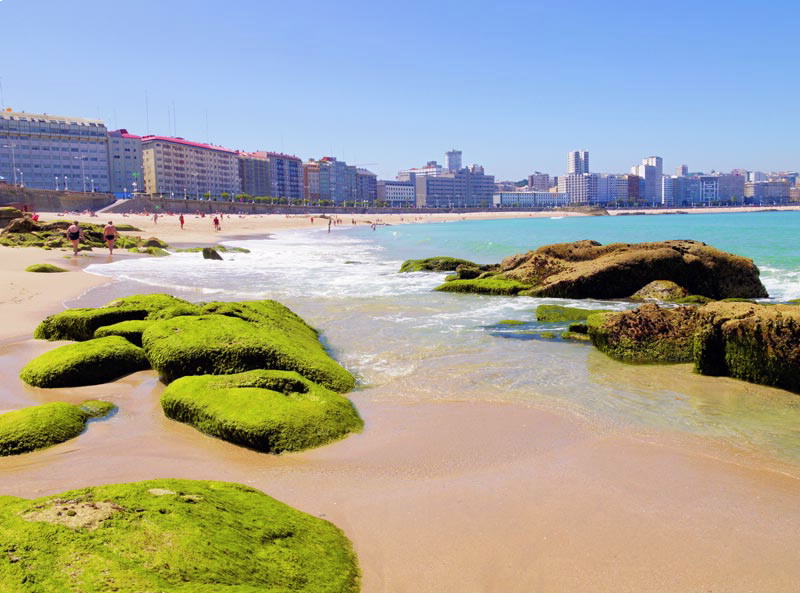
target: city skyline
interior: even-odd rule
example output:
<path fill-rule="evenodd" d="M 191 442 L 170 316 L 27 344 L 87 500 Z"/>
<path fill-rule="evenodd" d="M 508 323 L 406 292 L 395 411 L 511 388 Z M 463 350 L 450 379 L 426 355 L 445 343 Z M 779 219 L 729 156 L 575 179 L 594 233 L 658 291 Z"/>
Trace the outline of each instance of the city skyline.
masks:
<path fill-rule="evenodd" d="M 579 146 L 592 152 L 592 170 L 625 172 L 646 154 L 662 155 L 665 171 L 686 163 L 691 170 L 792 170 L 800 167 L 796 142 L 799 132 L 794 99 L 800 83 L 792 76 L 793 54 L 788 50 L 799 20 L 788 2 L 771 2 L 756 9 L 742 3 L 674 3 L 655 19 L 642 19 L 627 1 L 610 6 L 577 1 L 569 14 L 552 2 L 530 5 L 511 2 L 491 11 L 476 3 L 443 3 L 434 14 L 421 16 L 422 3 L 409 2 L 401 9 L 354 2 L 339 6 L 313 2 L 313 10 L 299 12 L 288 5 L 242 1 L 222 7 L 205 1 L 161 4 L 146 0 L 134 5 L 110 5 L 94 0 L 65 4 L 48 0 L 33 4 L 9 0 L 0 3 L 0 18 L 15 25 L 4 32 L 5 47 L 14 48 L 0 70 L 3 106 L 30 113 L 54 112 L 53 92 L 58 92 L 58 114 L 104 119 L 109 129 L 125 128 L 135 135 L 171 135 L 247 151 L 266 149 L 306 157 L 334 156 L 353 164 L 378 163 L 368 167 L 384 179 L 454 145 L 466 155 L 464 165 L 478 162 L 500 179 L 521 179 L 534 171 L 564 172 L 563 155 Z M 67 25 L 79 17 L 80 28 L 97 34 L 78 35 Z M 564 32 L 554 25 L 569 15 L 571 27 Z M 779 82 L 768 93 L 759 80 Z M 38 51 L 24 50 L 32 38 Z"/>

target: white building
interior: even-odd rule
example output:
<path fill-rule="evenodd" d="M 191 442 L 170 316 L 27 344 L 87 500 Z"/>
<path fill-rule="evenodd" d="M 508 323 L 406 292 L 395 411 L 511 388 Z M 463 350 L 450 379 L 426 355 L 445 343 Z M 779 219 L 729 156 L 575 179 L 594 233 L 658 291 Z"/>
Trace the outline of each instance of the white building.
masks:
<path fill-rule="evenodd" d="M 598 187 L 600 178 L 600 174 L 583 173 L 585 174 L 570 174 L 558 177 L 558 193 L 563 193 L 568 195 L 571 203 L 576 204 L 583 204 L 596 203 L 598 200 Z"/>
<path fill-rule="evenodd" d="M 413 207 L 416 202 L 416 197 L 415 184 L 409 181 L 382 180 L 378 180 L 377 185 L 377 201 L 385 203 L 391 207 Z"/>
<path fill-rule="evenodd" d="M 398 181 L 412 181 L 412 175 L 415 177 L 425 177 L 429 176 L 433 177 L 437 177 L 449 172 L 435 161 L 429 161 L 425 167 L 407 169 L 399 171 L 397 177 Z"/>
<path fill-rule="evenodd" d="M 462 151 L 454 149 L 446 152 L 446 167 L 448 171 L 453 172 L 459 171 L 462 167 Z"/>
<path fill-rule="evenodd" d="M 520 192 L 498 192 L 493 195 L 493 206 L 496 208 L 547 208 L 565 206 L 570 203 L 570 197 L 565 193 L 545 192 L 537 191 L 524 191 Z"/>
<path fill-rule="evenodd" d="M 662 203 L 662 189 L 663 163 L 662 158 L 657 156 L 652 156 L 642 159 L 642 163 L 631 168 L 631 173 L 640 177 L 645 180 L 644 189 L 645 193 L 641 198 L 650 204 L 658 204 Z"/>
<path fill-rule="evenodd" d="M 232 197 L 241 192 L 237 152 L 226 148 L 187 141 L 181 138 L 154 136 L 144 136 L 142 140 L 142 148 L 145 184 L 145 191 L 149 194 L 158 194 L 177 197 L 203 197 L 205 193 L 216 198 L 226 193 Z"/>
<path fill-rule="evenodd" d="M 567 170 L 568 174 L 584 174 L 589 173 L 589 154 L 587 150 L 581 150 L 577 151 L 572 151 L 568 153 L 568 165 Z"/>
<path fill-rule="evenodd" d="M 121 129 L 108 132 L 109 169 L 110 177 L 110 190 L 115 193 L 128 195 L 140 191 L 144 191 L 142 151 L 142 144 L 140 136 L 129 134 L 127 130 Z"/>
<path fill-rule="evenodd" d="M 665 175 L 662 178 L 662 185 L 661 189 L 662 201 L 662 205 L 666 207 L 674 207 L 673 178 L 669 176 Z"/>

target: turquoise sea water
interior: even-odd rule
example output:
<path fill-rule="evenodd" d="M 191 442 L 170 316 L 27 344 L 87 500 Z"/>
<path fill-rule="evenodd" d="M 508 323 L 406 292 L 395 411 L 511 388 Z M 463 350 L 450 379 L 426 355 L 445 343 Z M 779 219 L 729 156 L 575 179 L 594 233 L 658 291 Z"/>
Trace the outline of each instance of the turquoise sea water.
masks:
<path fill-rule="evenodd" d="M 234 300 L 272 298 L 284 302 L 320 330 L 332 353 L 360 378 L 360 391 L 353 396 L 386 401 L 489 401 L 550 408 L 573 415 L 600 428 L 721 441 L 744 458 L 773 458 L 800 469 L 800 396 L 729 379 L 695 376 L 688 365 L 627 365 L 610 360 L 587 345 L 528 338 L 529 334 L 513 335 L 522 327 L 535 332 L 543 328 L 535 322 L 535 307 L 543 302 L 585 307 L 627 308 L 630 303 L 573 301 L 433 293 L 445 274 L 397 273 L 404 259 L 446 254 L 487 263 L 549 243 L 593 238 L 603 243 L 692 238 L 755 259 L 772 300 L 800 299 L 800 249 L 795 248 L 800 212 L 766 212 L 760 213 L 495 220 L 353 228 L 346 225 L 329 234 L 323 229 L 281 233 L 271 239 L 230 242 L 251 250 L 250 254 L 229 254 L 223 262 L 205 261 L 197 254 L 176 254 L 166 258 L 146 258 L 91 266 L 88 271 L 117 278 L 121 282 L 107 292 L 91 292 L 80 304 L 95 305 L 108 301 L 110 294 L 164 291 L 192 300 Z M 520 320 L 525 326 L 501 326 L 499 320 Z"/>

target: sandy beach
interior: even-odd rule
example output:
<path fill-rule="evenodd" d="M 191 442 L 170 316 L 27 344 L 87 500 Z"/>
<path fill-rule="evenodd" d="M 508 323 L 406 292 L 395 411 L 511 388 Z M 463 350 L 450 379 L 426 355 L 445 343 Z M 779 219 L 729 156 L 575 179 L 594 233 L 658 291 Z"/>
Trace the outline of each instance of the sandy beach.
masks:
<path fill-rule="evenodd" d="M 364 593 L 595 592 L 783 592 L 795 590 L 800 579 L 800 481 L 796 473 L 741 458 L 721 445 L 696 438 L 657 437 L 593 425 L 568 414 L 523 406 L 457 401 L 405 405 L 386 397 L 379 386 L 350 395 L 367 423 L 363 433 L 310 452 L 276 456 L 263 455 L 206 437 L 189 427 L 163 418 L 158 401 L 162 387 L 151 370 L 106 385 L 58 390 L 57 400 L 78 402 L 91 397 L 111 398 L 121 409 L 113 421 L 97 423 L 77 439 L 31 454 L 0 459 L 0 494 L 33 497 L 87 485 L 166 477 L 227 480 L 246 483 L 313 515 L 324 517 L 346 531 L 360 558 Z M 87 265 L 110 260 L 104 249 L 81 253 L 0 247 L 1 303 L 6 322 L 0 329 L 0 367 L 7 380 L 5 408 L 54 400 L 54 392 L 25 386 L 16 376 L 29 359 L 58 345 L 29 339 L 38 321 L 107 279 L 81 272 Z M 172 244 L 212 244 L 226 239 L 262 236 L 291 229 L 327 226 L 326 219 L 277 215 L 224 216 L 220 233 L 213 230 L 212 217 L 187 216 L 183 231 L 176 216 L 102 215 L 77 217 L 79 221 L 129 223 L 143 230 L 132 234 L 158 237 Z M 358 215 L 355 224 L 397 224 L 524 216 L 532 214 L 491 212 L 478 214 Z M 70 270 L 60 275 L 23 272 L 31 263 L 52 263 Z M 354 217 L 342 215 L 343 226 L 350 226 Z M 690 373 L 686 364 L 669 372 Z M 137 257 L 116 252 L 112 258 Z M 46 213 L 44 220 L 64 218 Z"/>

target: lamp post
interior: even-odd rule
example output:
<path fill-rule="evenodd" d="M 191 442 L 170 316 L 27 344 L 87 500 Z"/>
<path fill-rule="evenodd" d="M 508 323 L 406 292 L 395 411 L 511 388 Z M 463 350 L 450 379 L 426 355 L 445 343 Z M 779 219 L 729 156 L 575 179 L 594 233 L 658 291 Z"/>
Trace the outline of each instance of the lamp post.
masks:
<path fill-rule="evenodd" d="M 127 198 L 127 187 L 126 185 L 123 189 L 123 198 Z"/>
<path fill-rule="evenodd" d="M 17 172 L 15 161 L 15 145 L 13 142 L 8 145 L 3 145 L 4 148 L 11 148 L 12 160 L 12 167 L 13 183 L 15 187 L 17 183 L 16 180 L 16 170 Z"/>
<path fill-rule="evenodd" d="M 68 176 L 66 175 L 64 175 L 64 191 L 68 191 Z"/>
<path fill-rule="evenodd" d="M 21 182 L 20 187 L 24 188 L 24 174 L 22 170 L 20 169 L 16 170 L 18 171 L 21 177 Z"/>
<path fill-rule="evenodd" d="M 92 178 L 90 179 L 91 183 L 91 191 L 93 194 L 95 190 L 94 185 L 94 179 Z"/>
<path fill-rule="evenodd" d="M 55 190 L 58 191 L 58 175 L 55 175 Z"/>

